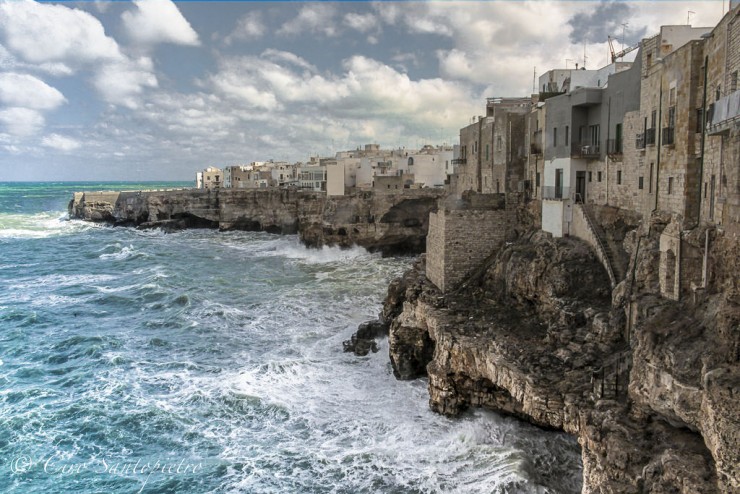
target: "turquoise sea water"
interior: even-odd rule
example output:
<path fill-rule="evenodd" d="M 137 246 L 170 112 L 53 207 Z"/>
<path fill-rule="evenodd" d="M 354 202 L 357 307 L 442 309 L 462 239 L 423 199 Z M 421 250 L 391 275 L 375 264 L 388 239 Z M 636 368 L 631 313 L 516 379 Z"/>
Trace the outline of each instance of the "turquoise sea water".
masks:
<path fill-rule="evenodd" d="M 360 358 L 342 352 L 342 344 L 362 321 L 376 317 L 389 281 L 409 265 L 410 259 L 383 259 L 359 249 L 305 250 L 295 236 L 194 230 L 170 234 L 68 221 L 65 209 L 73 191 L 178 187 L 190 184 L 0 183 L 0 492 L 112 492 L 384 493 L 447 492 L 580 492 L 581 477 L 579 448 L 568 435 L 547 432 L 489 412 L 474 411 L 455 421 L 430 413 L 425 381 L 399 382 L 392 376 L 384 340 L 379 353 Z"/>

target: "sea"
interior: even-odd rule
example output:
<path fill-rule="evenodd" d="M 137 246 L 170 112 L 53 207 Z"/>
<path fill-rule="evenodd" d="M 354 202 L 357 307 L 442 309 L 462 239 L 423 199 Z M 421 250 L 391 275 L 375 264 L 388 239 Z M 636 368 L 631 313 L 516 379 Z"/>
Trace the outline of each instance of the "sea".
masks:
<path fill-rule="evenodd" d="M 397 381 L 389 364 L 387 339 L 379 342 L 380 351 L 361 358 L 343 351 L 342 345 L 363 321 L 377 317 L 389 282 L 412 264 L 409 257 L 385 258 L 358 248 L 305 249 L 296 236 L 194 229 L 174 233 L 94 224 L 68 218 L 67 205 L 74 191 L 147 189 L 187 187 L 190 183 L 0 183 L 0 493 L 577 493 L 582 487 L 580 448 L 573 438 L 488 411 L 472 410 L 453 420 L 429 411 L 426 380 Z"/>

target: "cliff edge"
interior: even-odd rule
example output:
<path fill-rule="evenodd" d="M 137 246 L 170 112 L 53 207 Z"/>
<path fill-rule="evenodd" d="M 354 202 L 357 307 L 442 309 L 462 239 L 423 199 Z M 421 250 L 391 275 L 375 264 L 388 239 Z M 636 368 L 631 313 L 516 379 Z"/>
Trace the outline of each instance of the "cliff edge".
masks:
<path fill-rule="evenodd" d="M 660 236 L 669 223 L 665 218 L 656 218 L 627 235 L 623 245 L 630 254 L 630 275 L 612 291 L 605 269 L 587 244 L 575 238 L 554 239 L 541 232 L 528 232 L 493 255 L 457 289 L 443 295 L 426 277 L 423 257 L 408 273 L 391 285 L 384 309 L 389 327 L 390 358 L 397 378 L 408 379 L 428 375 L 431 409 L 453 417 L 470 407 L 483 407 L 516 416 L 545 428 L 562 430 L 576 436 L 582 448 L 584 476 L 583 493 L 679 492 L 684 493 L 737 492 L 739 488 L 740 418 L 738 357 L 740 302 L 736 272 L 737 242 L 714 231 L 712 255 L 708 257 L 706 286 L 681 302 L 660 297 L 658 266 Z M 687 242 L 701 242 L 706 233 L 697 231 Z"/>

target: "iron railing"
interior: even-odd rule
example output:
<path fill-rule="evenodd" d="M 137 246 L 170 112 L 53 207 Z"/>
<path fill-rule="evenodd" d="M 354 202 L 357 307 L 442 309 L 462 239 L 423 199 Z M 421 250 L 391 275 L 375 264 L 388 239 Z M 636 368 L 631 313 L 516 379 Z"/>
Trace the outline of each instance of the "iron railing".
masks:
<path fill-rule="evenodd" d="M 553 200 L 565 200 L 570 199 L 570 187 L 543 186 L 545 187 L 541 187 L 542 191 L 542 199 Z"/>
<path fill-rule="evenodd" d="M 673 145 L 675 141 L 675 127 L 666 127 L 662 129 L 662 145 Z"/>
<path fill-rule="evenodd" d="M 598 143 L 594 144 L 592 143 L 573 143 L 571 147 L 571 157 L 576 158 L 598 158 L 600 155 L 600 147 Z"/>
<path fill-rule="evenodd" d="M 638 133 L 640 134 L 636 134 L 636 138 L 635 143 L 636 149 L 645 149 L 646 142 L 644 133 Z"/>
<path fill-rule="evenodd" d="M 612 155 L 622 155 L 623 151 L 622 139 L 607 139 L 607 154 Z"/>
<path fill-rule="evenodd" d="M 656 141 L 656 129 L 654 128 L 650 128 L 645 130 L 645 141 L 646 145 L 655 145 Z"/>

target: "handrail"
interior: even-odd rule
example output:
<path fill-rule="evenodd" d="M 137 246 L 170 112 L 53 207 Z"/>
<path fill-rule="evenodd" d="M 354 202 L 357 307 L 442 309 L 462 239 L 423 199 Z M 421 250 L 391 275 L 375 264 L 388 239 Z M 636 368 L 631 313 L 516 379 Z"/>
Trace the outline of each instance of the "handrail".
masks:
<path fill-rule="evenodd" d="M 585 204 L 577 202 L 576 206 L 579 207 L 583 215 L 586 219 L 587 224 L 594 236 L 604 258 L 604 263 L 609 276 L 612 289 L 616 287 L 616 276 L 614 272 L 606 249 L 596 230 L 592 221 L 586 209 Z M 575 196 L 581 196 L 577 192 Z"/>

